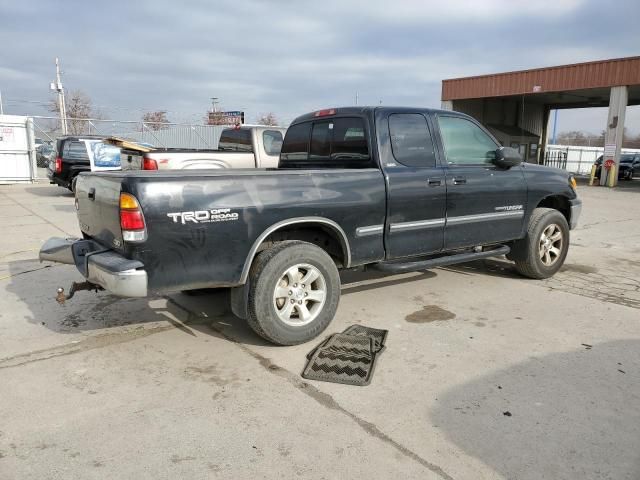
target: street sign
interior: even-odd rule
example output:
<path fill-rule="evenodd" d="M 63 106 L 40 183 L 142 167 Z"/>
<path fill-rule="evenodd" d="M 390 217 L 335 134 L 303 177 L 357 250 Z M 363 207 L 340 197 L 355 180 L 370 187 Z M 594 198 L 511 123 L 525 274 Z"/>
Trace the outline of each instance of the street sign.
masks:
<path fill-rule="evenodd" d="M 229 125 L 244 124 L 244 111 L 229 111 L 227 112 L 209 112 L 208 116 L 210 125 Z"/>

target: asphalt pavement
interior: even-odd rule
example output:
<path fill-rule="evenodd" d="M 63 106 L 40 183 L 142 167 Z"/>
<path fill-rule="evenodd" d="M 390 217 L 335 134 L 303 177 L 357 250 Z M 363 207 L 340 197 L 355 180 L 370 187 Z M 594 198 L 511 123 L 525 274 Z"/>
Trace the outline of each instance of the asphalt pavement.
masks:
<path fill-rule="evenodd" d="M 573 232 L 566 264 L 556 276 L 543 282 L 521 278 L 503 258 L 390 277 L 357 271 L 343 272 L 343 294 L 336 318 L 325 334 L 341 331 L 353 323 L 389 330 L 386 349 L 381 356 L 370 386 L 360 387 L 303 380 L 300 375 L 308 352 L 322 339 L 293 347 L 276 347 L 263 342 L 243 322 L 228 313 L 223 292 L 202 292 L 147 299 L 120 299 L 105 293 L 80 292 L 63 307 L 54 302 L 56 288 L 80 279 L 75 267 L 38 263 L 37 251 L 49 236 L 79 236 L 72 195 L 61 188 L 45 184 L 0 186 L 0 459 L 0 479 L 185 478 L 288 478 L 553 479 L 640 479 L 640 180 L 613 189 L 579 186 L 584 206 L 579 228 Z"/>

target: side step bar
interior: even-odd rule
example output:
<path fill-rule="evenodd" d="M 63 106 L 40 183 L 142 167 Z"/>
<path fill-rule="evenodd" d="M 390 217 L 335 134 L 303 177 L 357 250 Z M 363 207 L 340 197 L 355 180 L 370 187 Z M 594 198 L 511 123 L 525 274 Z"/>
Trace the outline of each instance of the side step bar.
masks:
<path fill-rule="evenodd" d="M 404 262 L 384 262 L 378 263 L 368 266 L 368 268 L 390 273 L 403 273 L 424 270 L 432 268 L 461 263 L 497 256 L 509 254 L 511 248 L 507 246 L 501 246 L 496 248 L 479 252 L 464 253 L 439 257 L 420 261 Z"/>

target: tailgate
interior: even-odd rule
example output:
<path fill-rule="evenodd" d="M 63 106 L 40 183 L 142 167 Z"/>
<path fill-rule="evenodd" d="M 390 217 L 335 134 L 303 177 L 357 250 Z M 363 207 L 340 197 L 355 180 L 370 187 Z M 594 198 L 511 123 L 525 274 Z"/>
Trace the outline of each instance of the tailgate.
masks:
<path fill-rule="evenodd" d="M 119 198 L 121 190 L 121 178 L 113 176 L 103 176 L 99 174 L 81 174 L 77 179 L 76 190 L 77 214 L 81 231 L 106 247 L 122 250 L 123 244 L 120 223 Z"/>
<path fill-rule="evenodd" d="M 122 170 L 141 170 L 143 163 L 143 153 L 130 150 L 122 149 L 120 153 L 121 162 L 121 166 Z"/>

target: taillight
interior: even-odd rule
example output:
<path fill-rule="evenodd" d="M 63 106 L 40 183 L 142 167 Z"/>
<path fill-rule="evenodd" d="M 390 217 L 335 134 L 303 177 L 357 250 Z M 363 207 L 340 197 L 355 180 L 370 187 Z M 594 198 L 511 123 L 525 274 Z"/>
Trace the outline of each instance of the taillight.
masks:
<path fill-rule="evenodd" d="M 55 173 L 59 173 L 58 174 L 62 172 L 62 158 L 60 157 L 56 157 L 55 162 Z"/>
<path fill-rule="evenodd" d="M 124 240 L 131 242 L 141 242 L 146 240 L 146 228 L 143 213 L 137 200 L 133 195 L 126 193 L 121 193 L 119 202 L 120 210 L 120 223 Z"/>
<path fill-rule="evenodd" d="M 149 158 L 145 156 L 144 158 L 143 156 L 143 170 L 158 170 L 158 166 L 157 161 L 151 158 Z"/>

